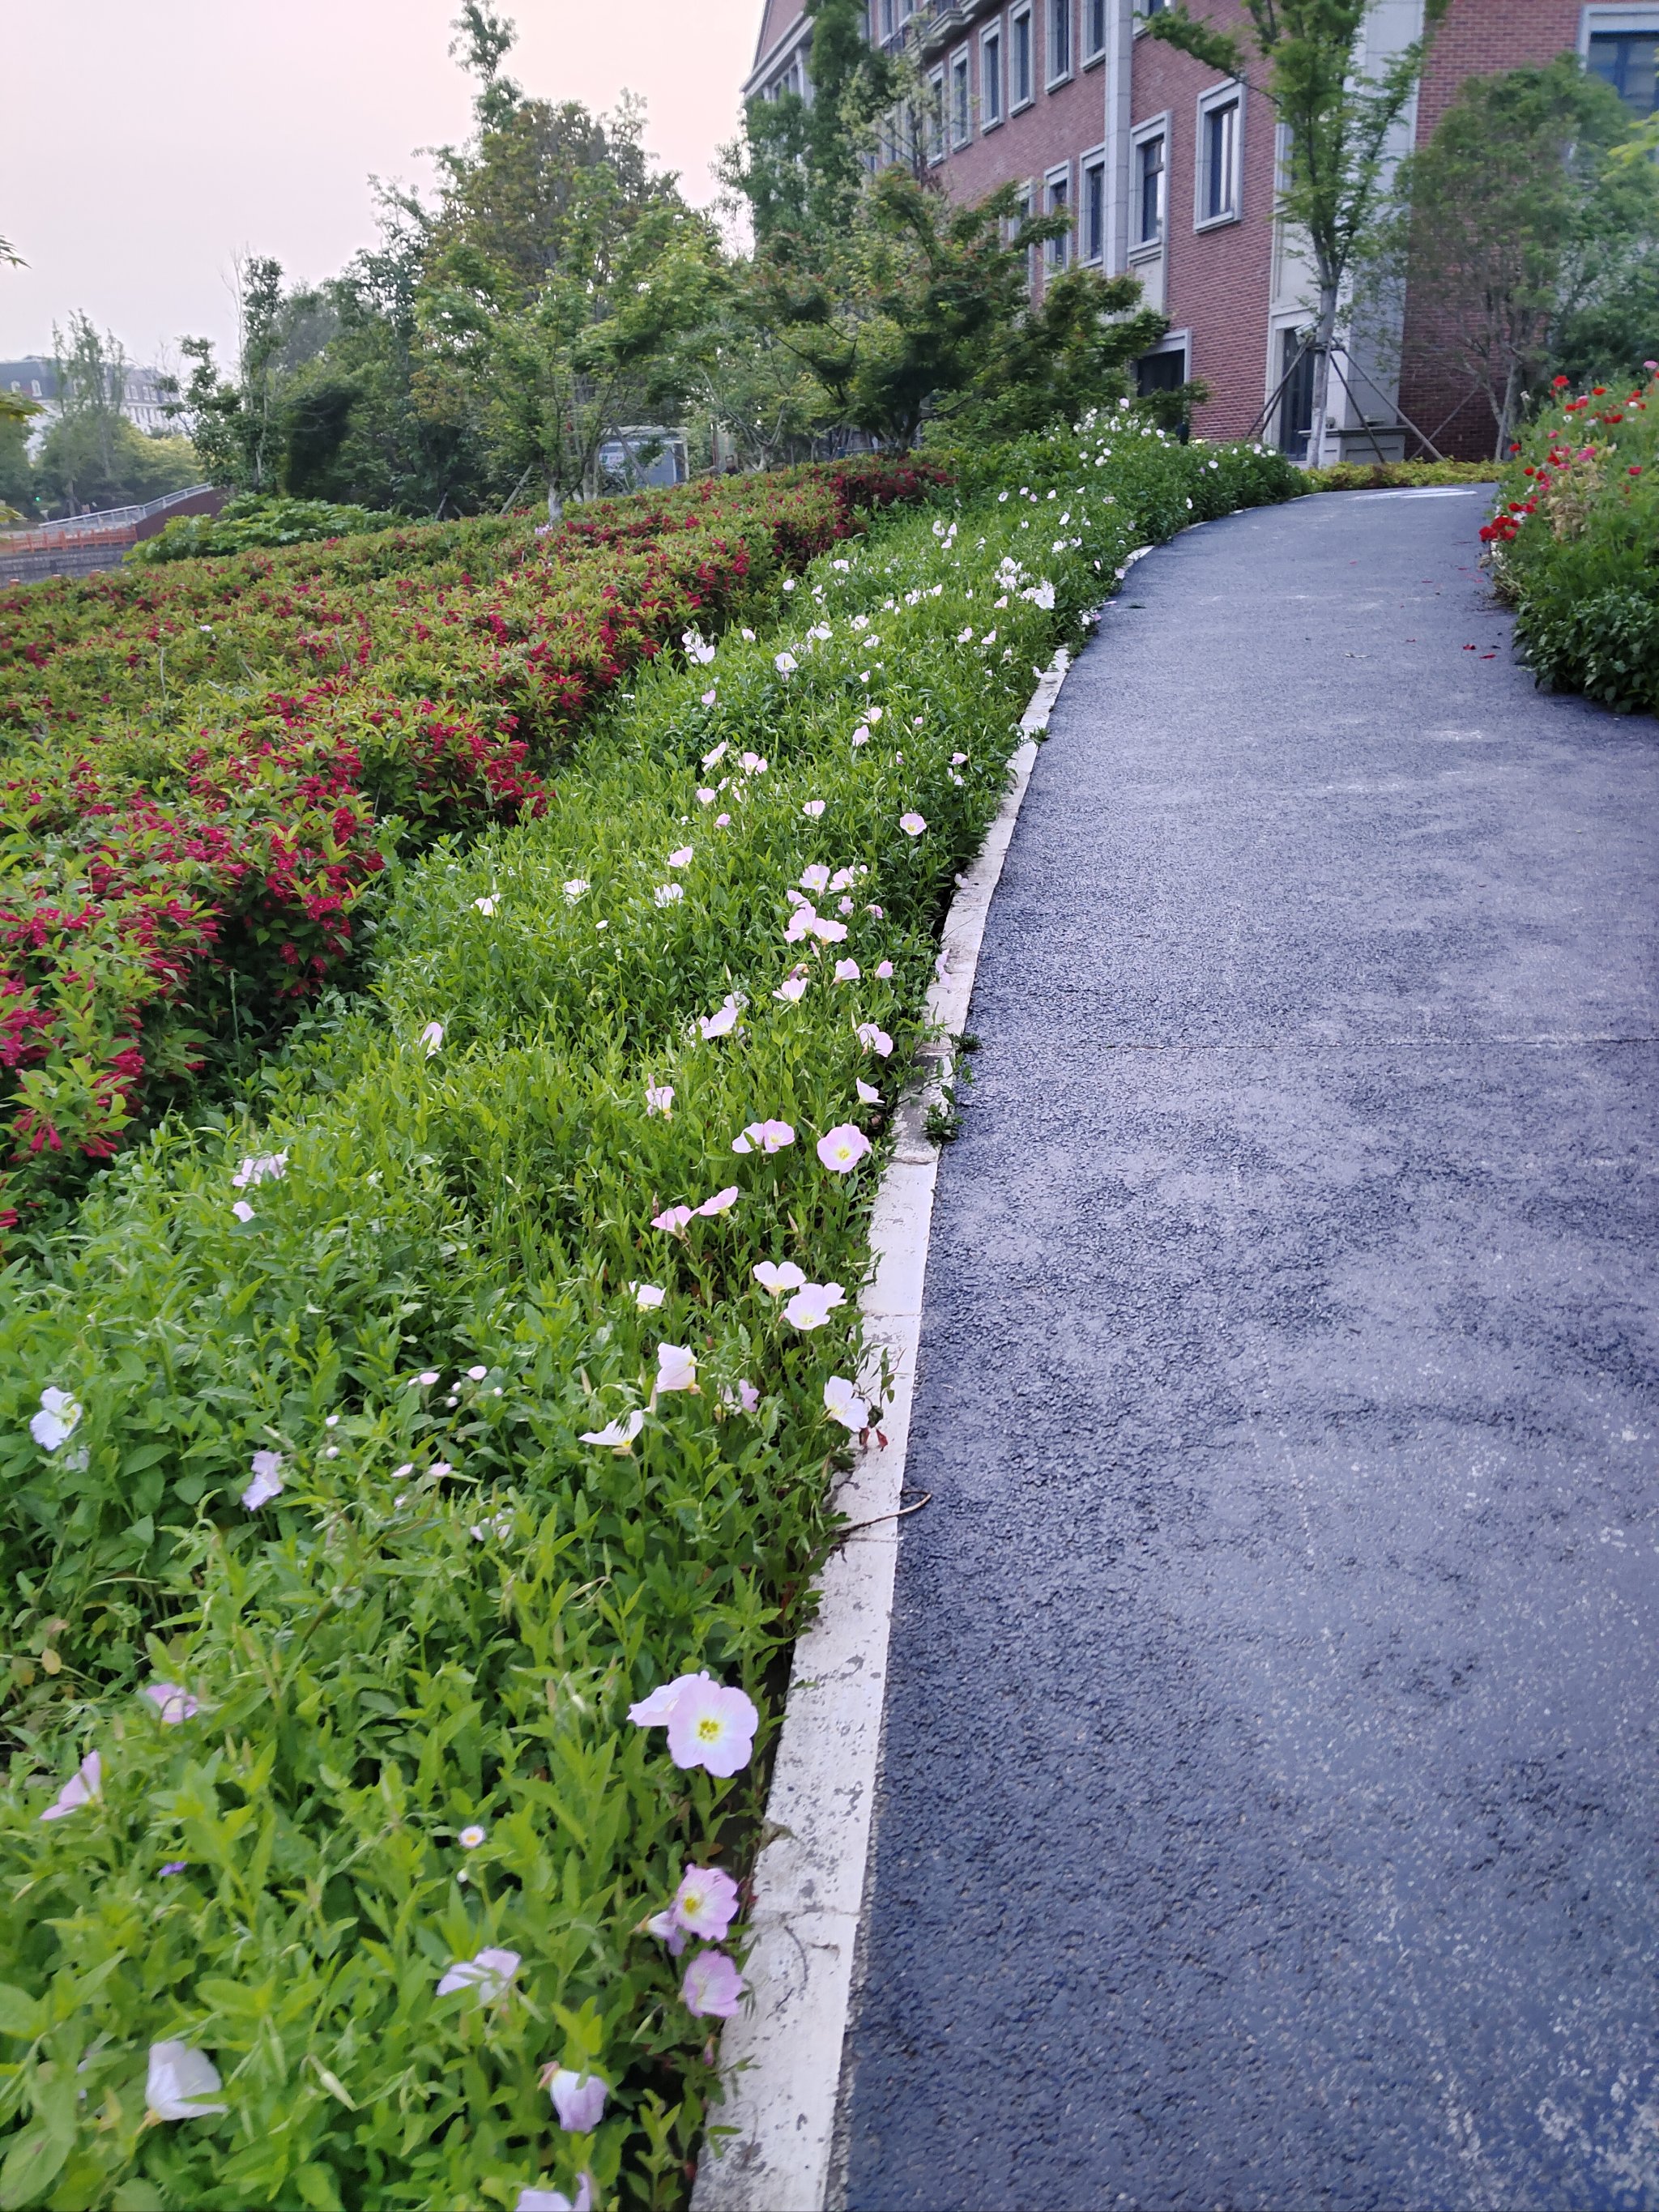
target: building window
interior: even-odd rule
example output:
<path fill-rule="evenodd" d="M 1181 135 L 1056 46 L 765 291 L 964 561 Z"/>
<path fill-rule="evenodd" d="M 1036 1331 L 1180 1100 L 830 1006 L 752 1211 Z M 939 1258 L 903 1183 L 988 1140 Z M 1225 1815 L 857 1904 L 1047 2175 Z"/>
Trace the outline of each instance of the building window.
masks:
<path fill-rule="evenodd" d="M 1178 391 L 1187 381 L 1187 356 L 1184 345 L 1172 349 L 1157 352 L 1141 357 L 1135 365 L 1137 391 L 1142 398 L 1156 392 Z"/>
<path fill-rule="evenodd" d="M 968 143 L 971 134 L 971 108 L 969 93 L 969 66 L 968 52 L 964 50 L 953 58 L 951 66 L 950 84 L 951 144 L 959 149 Z"/>
<path fill-rule="evenodd" d="M 1073 0 L 1048 0 L 1048 82 L 1052 87 L 1069 77 L 1073 70 Z"/>
<path fill-rule="evenodd" d="M 1284 380 L 1279 404 L 1278 444 L 1282 452 L 1299 463 L 1306 460 L 1311 434 L 1315 386 L 1315 357 L 1311 345 L 1306 343 L 1302 331 L 1293 329 L 1281 332 L 1279 375 Z"/>
<path fill-rule="evenodd" d="M 1084 59 L 1087 62 L 1097 60 L 1104 53 L 1107 40 L 1107 0 L 1084 0 Z"/>
<path fill-rule="evenodd" d="M 1105 166 L 1103 155 L 1088 157 L 1084 164 L 1081 203 L 1081 256 L 1091 264 L 1103 264 L 1105 253 Z"/>
<path fill-rule="evenodd" d="M 989 130 L 1003 120 L 1002 38 L 1000 27 L 986 32 L 981 38 L 981 129 Z"/>
<path fill-rule="evenodd" d="M 1069 167 L 1064 170 L 1050 173 L 1045 179 L 1045 212 L 1049 215 L 1071 216 Z M 1071 237 L 1069 232 L 1048 240 L 1045 246 L 1046 265 L 1051 273 L 1058 273 L 1066 267 L 1070 259 Z"/>
<path fill-rule="evenodd" d="M 1588 64 L 1589 70 L 1607 82 L 1633 112 L 1645 118 L 1659 106 L 1659 86 L 1655 80 L 1659 70 L 1659 32 L 1592 32 L 1588 41 Z"/>
<path fill-rule="evenodd" d="M 1200 110 L 1198 216 L 1200 225 L 1237 218 L 1239 198 L 1238 174 L 1240 103 L 1237 92 L 1204 105 Z"/>
<path fill-rule="evenodd" d="M 1034 97 L 1034 68 L 1032 19 L 1029 6 L 1010 16 L 1012 82 L 1010 105 L 1013 111 L 1029 104 Z"/>
<path fill-rule="evenodd" d="M 1140 139 L 1135 148 L 1134 245 L 1153 246 L 1162 241 L 1164 218 L 1165 136 L 1162 131 Z"/>
<path fill-rule="evenodd" d="M 945 89 L 943 72 L 936 72 L 928 78 L 927 110 L 927 151 L 929 162 L 939 162 L 945 158 Z"/>
<path fill-rule="evenodd" d="M 1016 241 L 1030 217 L 1033 203 L 1033 196 L 1030 186 L 1021 187 L 1016 204 L 1016 210 L 1010 226 L 1011 242 Z M 1029 246 L 1026 251 L 1026 283 L 1028 291 L 1035 289 L 1036 263 L 1035 249 Z"/>

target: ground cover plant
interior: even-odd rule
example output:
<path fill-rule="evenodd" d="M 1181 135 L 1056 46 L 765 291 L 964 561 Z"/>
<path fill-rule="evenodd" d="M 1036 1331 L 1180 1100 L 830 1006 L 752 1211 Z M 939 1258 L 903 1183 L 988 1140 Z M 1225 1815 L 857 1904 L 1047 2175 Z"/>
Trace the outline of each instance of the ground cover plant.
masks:
<path fill-rule="evenodd" d="M 11 1589 L 9 1769 L 0 1802 L 1 2204 L 119 2208 L 646 2206 L 682 2203 L 712 2088 L 713 2031 L 742 1997 L 742 1891 L 785 1655 L 833 1529 L 832 1472 L 871 1414 L 854 1313 L 887 1115 L 917 1041 L 941 912 L 998 805 L 1033 676 L 1083 624 L 1133 547 L 1240 505 L 1291 495 L 1297 472 L 1263 449 L 1185 447 L 1123 419 L 973 456 L 972 486 L 829 548 L 720 636 L 641 667 L 573 750 L 548 806 L 402 866 L 380 923 L 371 991 L 293 1038 L 248 1107 L 173 1118 L 96 1180 L 74 1220 L 13 1261 L 0 1316 L 0 1542 Z"/>
<path fill-rule="evenodd" d="M 391 862 L 444 834 L 541 811 L 570 737 L 627 674 L 700 623 L 712 629 L 768 597 L 778 575 L 858 527 L 861 513 L 927 489 L 939 472 L 920 464 L 866 459 L 599 507 L 556 532 L 498 521 L 362 538 L 340 546 L 10 595 L 0 684 L 0 730 L 8 738 L 0 809 L 7 836 L 0 871 L 0 1051 L 7 1142 L 0 1160 L 0 1224 L 67 1188 L 227 1055 L 238 1066 L 363 950 L 356 910 Z"/>
<path fill-rule="evenodd" d="M 140 541 L 125 557 L 135 565 L 157 565 L 182 559 L 219 556 L 255 550 L 323 541 L 394 527 L 398 518 L 358 506 L 309 499 L 246 495 L 229 501 L 218 514 L 184 516 L 167 524 L 153 538 Z"/>
<path fill-rule="evenodd" d="M 1620 712 L 1659 712 L 1659 365 L 1648 362 L 1641 381 L 1575 393 L 1565 377 L 1556 379 L 1556 397 L 1516 442 L 1492 520 L 1483 528 L 1499 594 L 1516 608 L 1517 641 L 1540 682 L 1558 689 L 1578 690 Z"/>

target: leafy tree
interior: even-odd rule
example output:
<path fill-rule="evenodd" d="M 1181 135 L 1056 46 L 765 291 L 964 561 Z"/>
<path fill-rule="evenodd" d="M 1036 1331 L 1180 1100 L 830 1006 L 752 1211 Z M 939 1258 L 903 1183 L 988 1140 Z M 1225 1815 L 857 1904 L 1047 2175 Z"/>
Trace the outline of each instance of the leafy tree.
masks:
<path fill-rule="evenodd" d="M 1379 243 L 1378 264 L 1384 283 L 1407 278 L 1419 337 L 1487 399 L 1495 425 L 1497 453 L 1506 452 L 1528 389 L 1538 390 L 1557 367 L 1575 376 L 1628 375 L 1634 362 L 1659 346 L 1659 180 L 1645 152 L 1645 136 L 1611 88 L 1566 57 L 1547 67 L 1522 69 L 1467 82 L 1426 145 L 1401 166 L 1395 222 Z"/>
<path fill-rule="evenodd" d="M 1328 416 L 1331 351 L 1346 288 L 1357 263 L 1373 241 L 1387 201 L 1389 142 L 1420 78 L 1432 33 L 1445 13 L 1448 0 L 1425 0 L 1423 35 L 1402 47 L 1375 76 L 1361 74 L 1358 66 L 1366 27 L 1380 11 L 1383 0 L 1242 0 L 1250 23 L 1248 40 L 1194 20 L 1182 3 L 1150 16 L 1148 32 L 1266 96 L 1287 131 L 1287 149 L 1277 210 L 1279 219 L 1305 237 L 1316 282 L 1314 459 Z"/>
<path fill-rule="evenodd" d="M 100 332 L 84 313 L 72 314 L 67 333 L 54 328 L 53 339 L 58 409 L 33 465 L 30 489 L 33 500 L 71 512 L 146 501 L 198 480 L 201 465 L 192 448 L 182 439 L 144 436 L 121 412 L 130 365 L 118 340 Z"/>
<path fill-rule="evenodd" d="M 865 185 L 866 157 L 875 152 L 879 119 L 916 99 L 914 73 L 904 62 L 871 46 L 863 0 L 806 0 L 805 14 L 815 24 L 808 59 L 812 99 L 789 91 L 773 101 L 757 97 L 747 106 L 744 146 L 728 151 L 725 177 L 750 203 L 757 250 L 781 234 L 835 230 L 851 220 Z"/>

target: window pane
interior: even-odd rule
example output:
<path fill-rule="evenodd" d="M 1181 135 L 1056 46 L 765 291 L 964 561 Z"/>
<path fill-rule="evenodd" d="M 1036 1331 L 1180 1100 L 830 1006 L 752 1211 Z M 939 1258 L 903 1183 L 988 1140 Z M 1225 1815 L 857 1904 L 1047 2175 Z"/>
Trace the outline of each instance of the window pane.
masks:
<path fill-rule="evenodd" d="M 1050 82 L 1070 72 L 1072 64 L 1071 48 L 1072 0 L 1050 0 L 1049 22 L 1050 29 L 1048 64 Z"/>
<path fill-rule="evenodd" d="M 1236 101 L 1209 110 L 1206 116 L 1204 213 L 1207 220 L 1233 213 L 1233 176 L 1237 109 Z"/>
<path fill-rule="evenodd" d="M 984 123 L 1000 121 L 1001 114 L 1001 61 L 1000 36 L 993 35 L 984 40 L 981 51 L 981 101 Z"/>
<path fill-rule="evenodd" d="M 1017 105 L 1028 101 L 1032 96 L 1031 65 L 1031 20 L 1029 14 L 1015 19 L 1012 24 L 1014 84 L 1012 95 Z"/>
<path fill-rule="evenodd" d="M 1593 33 L 1589 39 L 1589 65 L 1591 71 L 1607 81 L 1634 112 L 1644 116 L 1652 113 L 1659 104 L 1659 91 L 1656 86 L 1656 70 L 1659 66 L 1659 33 Z"/>
<path fill-rule="evenodd" d="M 1162 227 L 1164 138 L 1161 134 L 1141 142 L 1138 149 L 1138 213 L 1137 238 L 1139 242 L 1152 242 L 1160 238 Z"/>
<path fill-rule="evenodd" d="M 1085 39 L 1085 52 L 1091 58 L 1103 51 L 1106 42 L 1106 0 L 1086 0 Z"/>
<path fill-rule="evenodd" d="M 1103 258 L 1104 251 L 1104 165 L 1097 164 L 1088 168 L 1085 174 L 1084 249 L 1086 258 L 1092 261 Z"/>

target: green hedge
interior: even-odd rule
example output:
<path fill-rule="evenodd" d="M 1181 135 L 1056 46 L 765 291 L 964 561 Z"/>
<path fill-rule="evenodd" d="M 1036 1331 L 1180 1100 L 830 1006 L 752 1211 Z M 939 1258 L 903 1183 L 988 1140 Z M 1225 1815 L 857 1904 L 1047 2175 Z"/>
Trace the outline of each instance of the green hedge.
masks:
<path fill-rule="evenodd" d="M 184 559 L 226 556 L 258 549 L 282 548 L 381 531 L 398 525 L 398 517 L 352 505 L 337 505 L 325 501 L 246 495 L 229 501 L 218 514 L 180 517 L 167 524 L 155 538 L 139 542 L 125 556 L 129 563 L 151 567 Z"/>
<path fill-rule="evenodd" d="M 714 2019 L 688 2008 L 679 1960 L 650 1929 L 688 1867 L 745 1869 L 787 1654 L 834 1525 L 827 1487 L 848 1443 L 825 1388 L 860 1371 L 854 1304 L 890 1107 L 915 1048 L 941 913 L 996 810 L 1031 683 L 1139 543 L 1297 488 L 1278 455 L 1091 429 L 982 457 L 973 497 L 883 522 L 774 588 L 774 622 L 726 634 L 706 665 L 644 668 L 576 752 L 544 814 L 401 869 L 378 941 L 373 1000 L 325 1004 L 267 1070 L 257 1109 L 168 1124 L 100 1178 L 69 1232 L 9 1271 L 0 1328 L 0 1543 L 12 1582 L 12 1767 L 0 1802 L 3 2204 L 139 2208 L 510 2208 L 528 2186 L 639 2207 L 683 2203 L 710 2090 Z M 699 1669 L 753 1698 L 760 1757 L 727 1778 L 678 1765 L 629 1705 Z M 147 2055 L 176 2041 L 212 2061 L 222 2112 L 147 2120 Z M 755 1277 L 769 1261 L 847 1293 L 822 1328 L 799 1328 Z M 582 2134 L 560 2129 L 540 2074 L 550 2064 L 605 2080 L 608 2109 Z M 438 1992 L 446 1968 L 493 1947 L 521 1962 L 505 1993 Z M 875 1146 L 850 1172 L 824 1164 L 816 1140 L 854 1127 Z M 278 1455 L 284 1488 L 254 1511 L 239 1503 L 259 1453 Z M 697 1390 L 656 1390 L 664 1345 L 696 1355 Z M 41 1816 L 94 1752 L 100 1787 L 58 1820 Z M 178 1684 L 199 1708 L 171 1722 L 145 1686 Z M 736 1188 L 736 1201 L 665 1230 L 657 1218 Z M 733 1140 L 774 1119 L 796 1137 L 775 1152 Z M 46 1420 L 52 1389 L 84 1409 L 65 1439 Z M 582 1440 L 634 1416 L 631 1447 Z"/>

